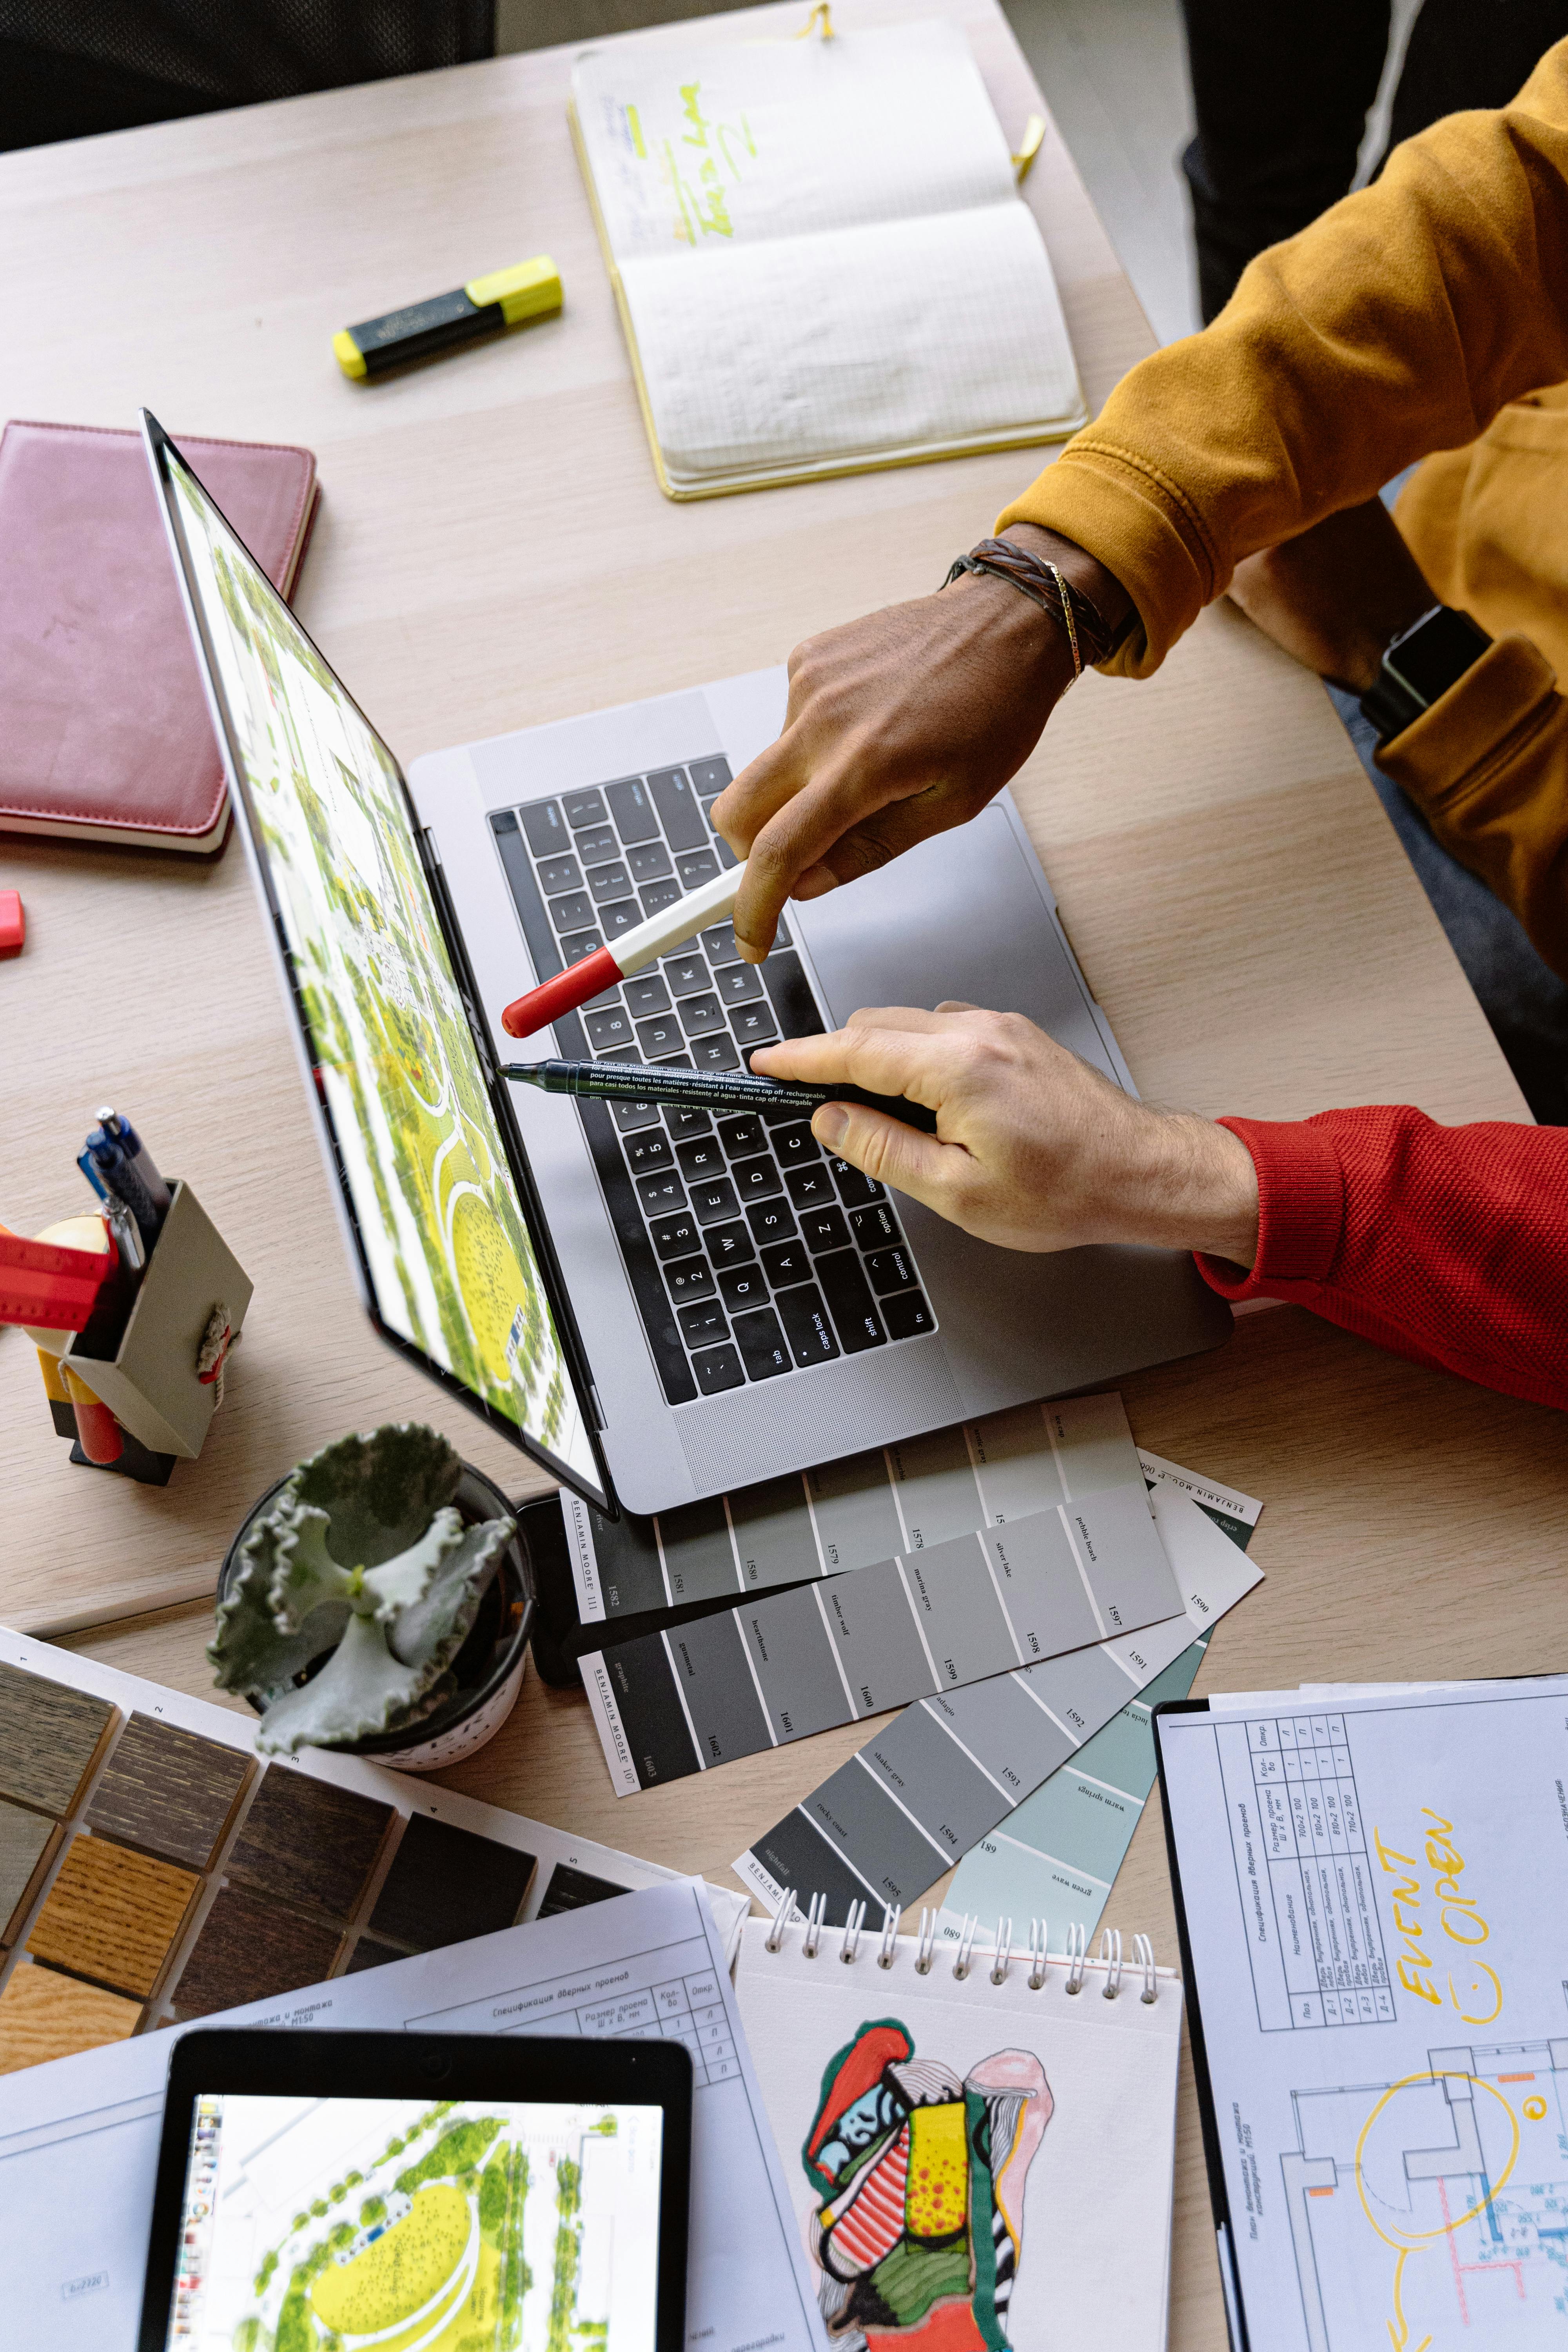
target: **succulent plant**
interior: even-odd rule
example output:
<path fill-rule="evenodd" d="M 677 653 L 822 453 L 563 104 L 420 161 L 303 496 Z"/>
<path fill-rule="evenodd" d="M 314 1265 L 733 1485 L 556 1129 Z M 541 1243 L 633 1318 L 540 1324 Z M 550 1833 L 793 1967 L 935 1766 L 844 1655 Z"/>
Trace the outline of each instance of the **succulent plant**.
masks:
<path fill-rule="evenodd" d="M 466 1526 L 453 1501 L 463 1471 L 460 1457 L 437 1431 L 405 1423 L 343 1438 L 298 1465 L 244 1539 L 236 1580 L 216 1610 L 216 1630 L 208 1648 L 217 1686 L 247 1694 L 264 1708 L 257 1746 L 266 1753 L 294 1753 L 303 1745 L 333 1746 L 416 1724 L 446 1701 L 454 1687 L 449 1669 L 472 1624 L 499 1556 L 516 1528 L 510 1517 Z M 327 1649 L 332 1654 L 309 1682 L 295 1679 Z"/>

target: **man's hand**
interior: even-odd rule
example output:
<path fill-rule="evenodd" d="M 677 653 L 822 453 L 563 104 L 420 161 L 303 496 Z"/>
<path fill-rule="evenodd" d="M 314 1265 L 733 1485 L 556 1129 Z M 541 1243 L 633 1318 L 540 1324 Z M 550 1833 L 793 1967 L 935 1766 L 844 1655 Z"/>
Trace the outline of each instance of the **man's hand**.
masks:
<path fill-rule="evenodd" d="M 1299 661 L 1343 688 L 1364 695 L 1377 680 L 1384 650 L 1391 639 L 1438 602 L 1380 499 L 1331 515 L 1290 541 L 1245 559 L 1237 567 L 1227 593 L 1250 619 Z"/>
<path fill-rule="evenodd" d="M 780 1044 L 754 1054 L 752 1066 L 767 1075 L 819 1083 L 847 1081 L 871 1092 L 904 1097 L 936 1110 L 935 1138 L 865 1107 L 837 1103 L 817 1109 L 811 1125 L 819 1142 L 875 1179 L 910 1195 L 982 1240 L 1019 1251 L 1050 1252 L 1100 1242 L 1188 1248 L 1251 1267 L 1258 1244 L 1258 1192 L 1252 1158 L 1238 1137 L 1195 1115 L 1166 1111 L 1133 1100 L 1022 1016 L 949 1003 L 932 1013 L 901 1007 L 858 1011 L 838 1033 Z"/>
<path fill-rule="evenodd" d="M 973 817 L 1016 773 L 1074 674 L 1068 641 L 1059 623 L 1005 581 L 966 574 L 947 591 L 884 610 L 807 640 L 792 654 L 785 729 L 713 804 L 717 828 L 749 864 L 733 922 L 742 954 L 757 962 L 767 951 L 786 898 L 808 898 L 880 866 L 915 843 Z M 1115 626 L 1129 605 L 1124 591 L 1083 551 L 1035 526 L 1016 525 L 1006 535 L 1058 565 Z"/>

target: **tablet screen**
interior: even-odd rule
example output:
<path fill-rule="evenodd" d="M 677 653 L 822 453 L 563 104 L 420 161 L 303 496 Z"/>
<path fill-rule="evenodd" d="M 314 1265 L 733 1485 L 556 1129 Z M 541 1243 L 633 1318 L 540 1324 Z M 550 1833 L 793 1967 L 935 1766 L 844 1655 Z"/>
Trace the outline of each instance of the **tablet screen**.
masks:
<path fill-rule="evenodd" d="M 269 2096 L 209 2093 L 195 2099 L 167 2346 L 192 2352 L 652 2352 L 656 2342 L 663 2110 L 658 2105 Z"/>

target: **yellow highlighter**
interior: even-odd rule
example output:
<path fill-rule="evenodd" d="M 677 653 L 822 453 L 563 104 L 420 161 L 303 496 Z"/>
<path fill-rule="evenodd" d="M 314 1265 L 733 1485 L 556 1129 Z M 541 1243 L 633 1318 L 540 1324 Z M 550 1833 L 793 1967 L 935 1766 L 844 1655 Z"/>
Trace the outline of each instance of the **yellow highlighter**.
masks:
<path fill-rule="evenodd" d="M 519 265 L 479 278 L 459 288 L 336 332 L 332 348 L 343 373 L 354 381 L 373 378 L 409 363 L 501 331 L 522 321 L 559 311 L 563 304 L 562 284 L 555 265 L 548 256 L 540 256 Z"/>

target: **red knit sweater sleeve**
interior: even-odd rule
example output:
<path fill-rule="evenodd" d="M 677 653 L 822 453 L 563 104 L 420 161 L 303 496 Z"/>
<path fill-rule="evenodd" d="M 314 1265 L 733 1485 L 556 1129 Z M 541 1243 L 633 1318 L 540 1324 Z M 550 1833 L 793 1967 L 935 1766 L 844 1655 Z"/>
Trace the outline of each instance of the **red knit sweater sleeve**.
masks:
<path fill-rule="evenodd" d="M 1198 1268 L 1215 1289 L 1233 1302 L 1262 1295 L 1298 1303 L 1390 1350 L 1527 1400 L 1568 1409 L 1568 1129 L 1490 1122 L 1445 1129 L 1408 1106 L 1332 1110 L 1297 1124 L 1224 1118 L 1251 1151 L 1260 1185 L 1259 1247 L 1253 1272 L 1200 1255 Z"/>

